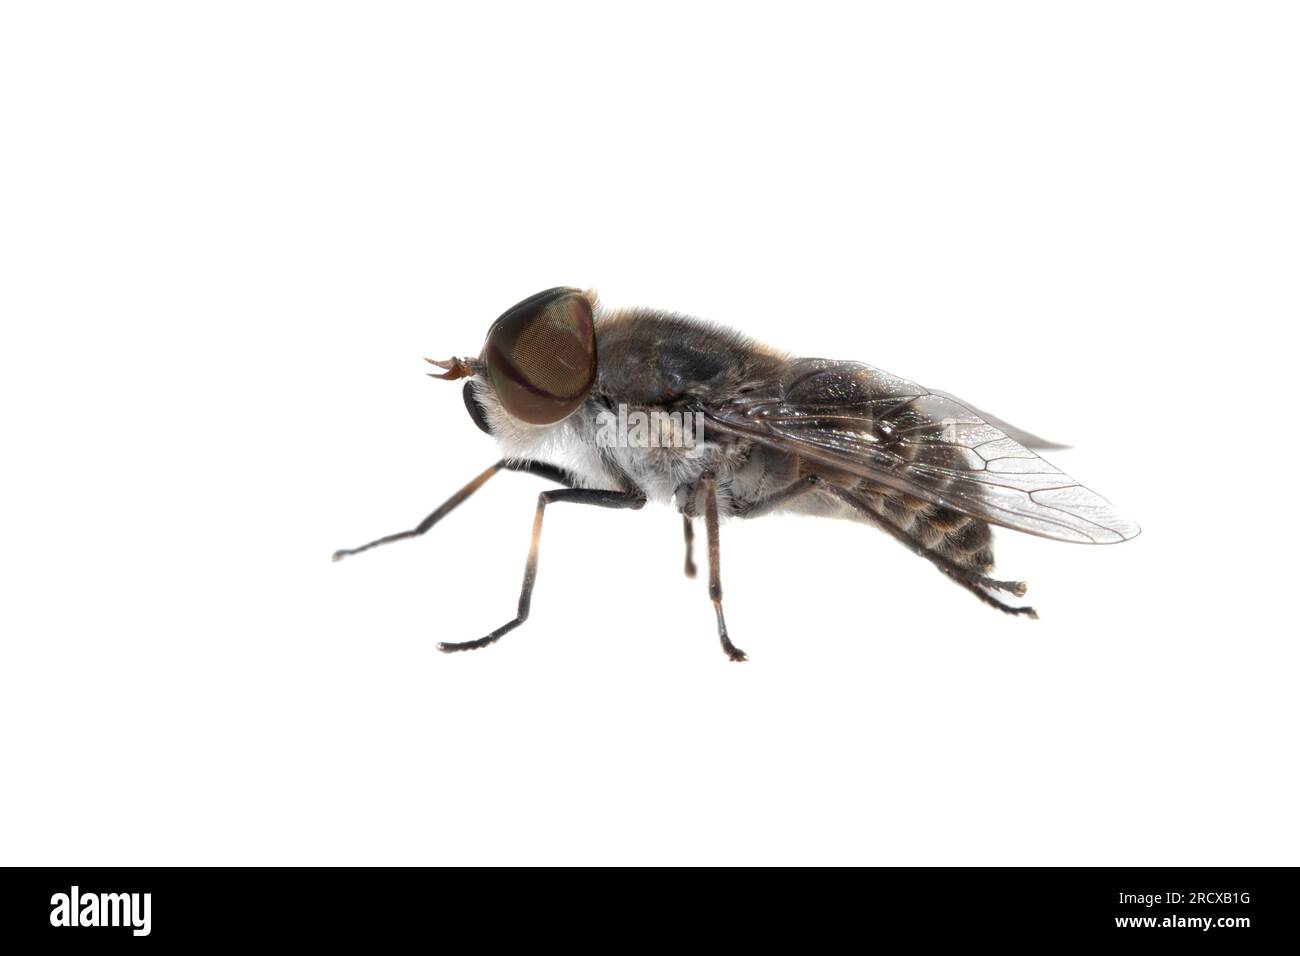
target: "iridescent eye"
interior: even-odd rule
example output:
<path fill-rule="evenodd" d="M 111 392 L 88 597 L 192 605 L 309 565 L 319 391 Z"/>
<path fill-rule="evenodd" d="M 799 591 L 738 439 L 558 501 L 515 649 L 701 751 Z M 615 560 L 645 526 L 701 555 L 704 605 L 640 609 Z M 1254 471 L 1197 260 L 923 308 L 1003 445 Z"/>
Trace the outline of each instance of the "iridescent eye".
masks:
<path fill-rule="evenodd" d="M 530 424 L 545 425 L 557 423 L 573 413 L 584 402 L 596 378 L 596 350 L 591 302 L 578 290 L 561 287 L 541 292 L 515 305 L 496 320 L 489 332 L 482 356 L 492 385 L 505 410 L 514 417 Z"/>

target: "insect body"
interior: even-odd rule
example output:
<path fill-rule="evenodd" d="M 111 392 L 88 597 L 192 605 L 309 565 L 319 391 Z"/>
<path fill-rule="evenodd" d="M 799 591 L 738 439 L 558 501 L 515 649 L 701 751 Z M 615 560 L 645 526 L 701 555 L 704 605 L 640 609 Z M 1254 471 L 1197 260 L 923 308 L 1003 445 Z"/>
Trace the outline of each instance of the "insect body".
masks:
<path fill-rule="evenodd" d="M 463 395 L 472 420 L 497 440 L 504 455 L 414 528 L 334 555 L 336 560 L 380 544 L 423 534 L 500 470 L 527 471 L 566 486 L 540 493 L 516 617 L 481 639 L 438 646 L 448 652 L 485 647 L 527 620 L 545 508 L 559 502 L 639 510 L 647 501 L 674 505 L 684 518 L 687 575 L 693 576 L 693 519 L 704 518 L 709 565 L 709 587 L 722 648 L 733 661 L 746 657 L 729 639 L 723 613 L 719 563 L 719 522 L 722 517 L 751 518 L 783 510 L 850 519 L 874 525 L 917 553 L 980 600 L 1011 615 L 1037 616 L 1032 608 L 1004 603 L 998 593 L 1024 596 L 1025 583 L 994 579 L 990 524 L 1075 543 L 1114 543 L 1134 538 L 1140 530 L 1105 501 L 1043 460 L 1030 448 L 1051 446 L 951 397 L 860 363 L 793 357 L 753 342 L 739 333 L 686 317 L 650 310 L 603 310 L 592 292 L 557 287 L 520 302 L 495 320 L 480 356 L 435 362 L 443 379 L 468 378 Z"/>

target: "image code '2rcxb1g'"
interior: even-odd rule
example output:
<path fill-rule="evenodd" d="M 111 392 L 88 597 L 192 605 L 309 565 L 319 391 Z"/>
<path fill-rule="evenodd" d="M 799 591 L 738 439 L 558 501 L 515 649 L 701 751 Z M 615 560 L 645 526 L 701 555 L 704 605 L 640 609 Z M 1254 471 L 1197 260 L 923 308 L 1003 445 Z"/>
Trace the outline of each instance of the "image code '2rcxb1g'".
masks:
<path fill-rule="evenodd" d="M 480 639 L 437 645 L 445 653 L 489 646 L 528 618 L 545 509 L 554 502 L 638 510 L 648 502 L 674 505 L 682 516 L 686 548 L 685 573 L 693 577 L 694 518 L 705 519 L 710 587 L 722 649 L 733 662 L 747 659 L 728 634 L 721 600 L 719 522 L 724 517 L 747 519 L 782 511 L 858 520 L 885 531 L 987 605 L 1011 615 L 1035 618 L 1034 608 L 1006 603 L 998 594 L 1025 595 L 1026 583 L 993 578 L 992 524 L 1072 544 L 1108 544 L 1131 540 L 1141 529 L 1104 499 L 1045 461 L 1034 451 L 1057 447 L 952 397 L 858 362 L 793 357 L 734 331 L 681 315 L 647 309 L 603 309 L 594 292 L 559 286 L 513 305 L 492 324 L 480 355 L 433 362 L 441 379 L 467 378 L 463 398 L 473 423 L 497 440 L 505 457 L 478 475 L 414 528 L 334 553 L 335 561 L 396 540 L 422 535 L 502 470 L 526 472 L 566 486 L 540 493 L 516 616 Z"/>

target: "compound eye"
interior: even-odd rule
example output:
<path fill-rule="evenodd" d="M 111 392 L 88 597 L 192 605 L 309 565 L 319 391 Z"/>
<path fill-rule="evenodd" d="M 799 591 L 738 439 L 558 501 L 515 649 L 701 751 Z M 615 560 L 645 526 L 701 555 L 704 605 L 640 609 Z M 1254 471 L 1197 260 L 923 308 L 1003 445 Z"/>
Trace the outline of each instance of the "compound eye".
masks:
<path fill-rule="evenodd" d="M 591 302 L 577 289 L 555 288 L 532 296 L 508 310 L 490 328 L 482 356 L 490 380 L 505 410 L 513 417 L 531 424 L 552 425 L 569 416 L 583 403 L 594 384 L 596 375 L 596 350 Z"/>

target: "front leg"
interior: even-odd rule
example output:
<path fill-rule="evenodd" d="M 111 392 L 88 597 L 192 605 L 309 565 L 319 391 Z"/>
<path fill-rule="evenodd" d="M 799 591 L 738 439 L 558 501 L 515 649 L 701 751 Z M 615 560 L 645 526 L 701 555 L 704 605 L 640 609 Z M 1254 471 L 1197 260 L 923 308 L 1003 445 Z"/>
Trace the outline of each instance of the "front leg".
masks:
<path fill-rule="evenodd" d="M 493 643 L 506 633 L 518 627 L 527 619 L 537 571 L 539 546 L 545 509 L 550 502 L 568 502 L 608 508 L 640 509 L 645 503 L 647 498 L 639 491 L 628 492 L 569 488 L 545 491 L 539 494 L 532 534 L 516 616 L 483 638 L 466 642 L 448 643 L 444 642 L 437 645 L 439 650 L 447 653 L 479 649 Z"/>
<path fill-rule="evenodd" d="M 720 642 L 724 651 L 732 661 L 742 662 L 748 659 L 744 651 L 734 646 L 729 637 L 722 606 L 722 590 L 720 582 L 720 558 L 719 525 L 716 480 L 714 474 L 706 473 L 700 480 L 705 499 L 705 521 L 707 537 L 710 577 L 709 584 L 709 593 L 715 608 Z"/>
<path fill-rule="evenodd" d="M 490 479 L 502 470 L 530 473 L 567 486 L 574 482 L 567 472 L 555 466 L 535 461 L 513 461 L 503 459 L 482 472 L 429 515 L 413 529 L 387 535 L 355 548 L 336 550 L 331 559 L 337 561 L 349 556 L 359 554 L 378 546 L 423 535 L 477 491 Z"/>

